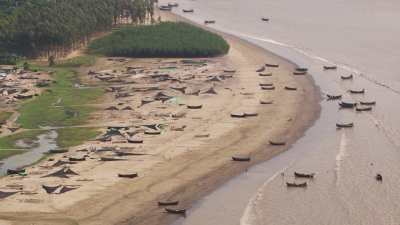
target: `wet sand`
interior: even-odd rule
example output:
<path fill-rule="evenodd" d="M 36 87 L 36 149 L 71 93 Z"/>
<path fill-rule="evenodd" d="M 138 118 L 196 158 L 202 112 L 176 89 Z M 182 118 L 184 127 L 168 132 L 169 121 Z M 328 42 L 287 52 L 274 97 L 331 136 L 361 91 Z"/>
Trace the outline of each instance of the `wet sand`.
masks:
<path fill-rule="evenodd" d="M 192 203 L 222 184 L 232 177 L 242 172 L 252 165 L 271 158 L 285 150 L 302 135 L 304 131 L 318 116 L 319 110 L 317 90 L 308 76 L 292 76 L 295 65 L 260 48 L 232 36 L 224 35 L 225 39 L 231 44 L 231 49 L 228 55 L 217 59 L 237 70 L 235 78 L 224 86 L 230 90 L 222 91 L 217 100 L 202 100 L 211 105 L 192 117 L 207 118 L 199 124 L 190 118 L 181 121 L 193 128 L 178 134 L 168 134 L 161 138 L 157 138 L 147 147 L 156 153 L 156 157 L 146 157 L 141 160 L 133 160 L 123 166 L 116 163 L 105 165 L 87 163 L 87 166 L 72 168 L 79 171 L 82 177 L 95 178 L 95 181 L 81 182 L 76 180 L 63 182 L 67 184 L 78 183 L 82 185 L 81 189 L 61 195 L 47 195 L 41 190 L 33 197 L 41 202 L 24 201 L 25 197 L 18 195 L 2 200 L 2 206 L 0 210 L 0 219 L 18 224 L 91 224 L 95 225 L 126 224 L 167 224 L 178 218 L 178 216 L 165 214 L 156 204 L 159 199 L 178 199 L 182 208 L 189 208 Z M 278 63 L 280 67 L 272 70 L 273 77 L 259 77 L 255 70 L 265 63 Z M 138 179 L 122 181 L 115 178 L 116 167 L 124 171 L 135 170 L 140 174 Z M 228 115 L 233 111 L 250 109 L 258 113 L 257 117 L 241 119 L 234 119 Z M 251 163 L 240 163 L 231 161 L 232 155 L 246 155 L 251 154 Z M 259 86 L 259 82 L 273 82 L 276 87 L 275 91 L 262 91 Z M 278 139 L 287 141 L 287 146 L 269 146 L 268 141 Z M 37 175 L 21 181 L 38 185 L 43 182 Z M 17 183 L 23 179 L 7 178 L 0 179 L 0 187 L 12 182 Z M 274 105 L 259 105 L 259 99 L 274 99 Z M 204 140 L 196 140 L 193 135 L 210 133 L 211 137 Z M 298 87 L 297 91 L 284 90 L 285 85 Z"/>

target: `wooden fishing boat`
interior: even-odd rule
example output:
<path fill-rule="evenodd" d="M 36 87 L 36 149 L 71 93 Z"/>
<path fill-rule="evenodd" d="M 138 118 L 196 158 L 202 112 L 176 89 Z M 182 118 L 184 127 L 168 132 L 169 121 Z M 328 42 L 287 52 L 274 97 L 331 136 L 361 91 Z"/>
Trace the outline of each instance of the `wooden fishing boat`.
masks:
<path fill-rule="evenodd" d="M 161 206 L 167 206 L 178 205 L 179 203 L 179 201 L 158 201 L 158 205 Z"/>
<path fill-rule="evenodd" d="M 352 128 L 354 125 L 354 123 L 336 123 L 336 127 L 339 128 Z"/>
<path fill-rule="evenodd" d="M 353 79 L 353 75 L 352 74 L 348 76 L 341 76 L 341 79 L 344 80 L 348 80 Z"/>
<path fill-rule="evenodd" d="M 273 86 L 273 83 L 260 83 L 259 86 L 264 87 L 269 86 Z"/>
<path fill-rule="evenodd" d="M 292 182 L 294 183 L 290 182 L 286 182 L 286 186 L 289 187 L 307 187 L 307 182 L 299 183 Z"/>
<path fill-rule="evenodd" d="M 300 67 L 299 67 L 295 69 L 296 71 L 301 72 L 308 72 L 308 68 Z"/>
<path fill-rule="evenodd" d="M 262 86 L 261 89 L 264 90 L 275 90 L 275 87 L 273 86 Z"/>
<path fill-rule="evenodd" d="M 66 149 L 52 149 L 48 151 L 48 154 L 59 154 L 68 152 L 68 150 Z"/>
<path fill-rule="evenodd" d="M 374 101 L 366 101 L 368 102 L 364 101 L 360 101 L 360 104 L 363 105 L 374 105 L 377 103 Z"/>
<path fill-rule="evenodd" d="M 273 103 L 272 99 L 271 101 L 268 101 L 260 100 L 260 104 L 264 105 L 269 104 L 273 104 Z"/>
<path fill-rule="evenodd" d="M 244 157 L 236 156 L 232 156 L 232 160 L 235 161 L 244 162 L 249 161 L 252 159 L 249 157 Z"/>
<path fill-rule="evenodd" d="M 77 157 L 69 157 L 69 161 L 71 162 L 75 162 L 84 161 L 87 159 L 84 157 L 79 157 L 81 158 Z"/>
<path fill-rule="evenodd" d="M 143 143 L 143 139 L 128 138 L 128 140 L 127 138 L 128 143 L 137 144 L 142 144 Z"/>
<path fill-rule="evenodd" d="M 356 103 L 351 103 L 343 102 L 343 101 L 339 103 L 339 106 L 343 108 L 353 108 L 358 104 Z"/>
<path fill-rule="evenodd" d="M 293 72 L 293 75 L 305 75 L 308 73 L 305 71 L 297 71 Z"/>
<path fill-rule="evenodd" d="M 327 94 L 328 101 L 329 100 L 338 100 L 342 98 L 342 95 L 331 95 Z"/>
<path fill-rule="evenodd" d="M 204 23 L 207 24 L 214 24 L 217 22 L 214 20 L 205 20 Z"/>
<path fill-rule="evenodd" d="M 179 5 L 179 4 L 175 2 L 168 3 L 168 6 L 171 7 L 178 7 Z"/>
<path fill-rule="evenodd" d="M 239 112 L 233 112 L 235 113 L 231 113 L 231 117 L 236 118 L 244 118 L 245 117 L 245 113 Z"/>
<path fill-rule="evenodd" d="M 283 89 L 288 90 L 295 91 L 298 89 L 295 87 L 284 86 L 286 87 Z"/>
<path fill-rule="evenodd" d="M 271 19 L 267 18 L 264 17 L 260 19 L 263 20 L 261 21 L 267 22 Z"/>
<path fill-rule="evenodd" d="M 270 145 L 279 146 L 287 145 L 286 144 L 286 142 L 280 141 L 281 142 L 277 141 L 270 141 L 272 140 L 269 141 Z"/>
<path fill-rule="evenodd" d="M 265 66 L 262 66 L 262 67 L 256 70 L 256 72 L 260 73 L 264 71 L 265 71 L 266 67 L 265 69 Z"/>
<path fill-rule="evenodd" d="M 259 76 L 264 77 L 268 76 L 272 76 L 272 73 L 259 73 Z"/>
<path fill-rule="evenodd" d="M 254 112 L 244 112 L 246 118 L 247 117 L 253 117 L 258 116 L 258 113 Z"/>
<path fill-rule="evenodd" d="M 358 112 L 365 111 L 371 111 L 372 109 L 372 107 L 356 107 L 356 111 L 360 111 Z"/>
<path fill-rule="evenodd" d="M 172 9 L 172 7 L 168 6 L 161 6 L 160 5 L 159 10 L 164 11 L 171 11 Z"/>
<path fill-rule="evenodd" d="M 222 71 L 225 73 L 234 73 L 237 71 L 233 69 L 226 69 Z"/>
<path fill-rule="evenodd" d="M 157 130 L 146 130 L 144 133 L 144 134 L 149 135 L 160 135 L 161 133 L 161 131 Z"/>
<path fill-rule="evenodd" d="M 294 172 L 295 177 L 302 178 L 310 178 L 310 179 L 314 178 L 315 174 L 316 173 L 311 173 L 307 174 L 305 173 Z"/>
<path fill-rule="evenodd" d="M 118 177 L 123 178 L 130 178 L 130 179 L 138 177 L 138 174 L 137 173 L 133 173 L 131 174 L 118 174 Z"/>
<path fill-rule="evenodd" d="M 266 63 L 265 66 L 268 67 L 272 67 L 276 68 L 279 67 L 279 64 L 274 64 Z"/>
<path fill-rule="evenodd" d="M 337 68 L 337 66 L 323 66 L 323 69 L 326 70 L 336 70 Z"/>
<path fill-rule="evenodd" d="M 192 13 L 195 11 L 192 9 L 183 9 L 182 11 L 185 13 Z"/>
<path fill-rule="evenodd" d="M 185 215 L 186 213 L 186 209 L 177 209 L 165 208 L 165 209 L 167 213 L 176 214 L 181 214 Z"/>
<path fill-rule="evenodd" d="M 360 89 L 362 90 L 350 90 L 348 91 L 352 94 L 364 94 L 365 93 L 365 89 Z"/>
<path fill-rule="evenodd" d="M 12 175 L 25 173 L 27 171 L 24 169 L 7 169 L 7 175 Z"/>
<path fill-rule="evenodd" d="M 190 109 L 201 109 L 202 107 L 201 103 L 200 105 L 187 105 L 187 108 Z"/>

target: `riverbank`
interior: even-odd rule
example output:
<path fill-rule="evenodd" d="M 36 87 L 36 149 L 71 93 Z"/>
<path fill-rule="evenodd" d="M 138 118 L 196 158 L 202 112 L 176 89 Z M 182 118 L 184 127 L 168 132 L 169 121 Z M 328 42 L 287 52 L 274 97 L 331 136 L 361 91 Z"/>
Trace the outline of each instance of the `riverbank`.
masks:
<path fill-rule="evenodd" d="M 83 177 L 98 178 L 95 182 L 88 181 L 78 190 L 61 195 L 51 196 L 41 192 L 34 198 L 45 200 L 38 203 L 23 201 L 23 197 L 18 196 L 5 199 L 0 214 L 0 219 L 12 221 L 16 224 L 38 223 L 43 224 L 167 224 L 178 217 L 163 213 L 163 209 L 157 207 L 157 199 L 178 199 L 184 207 L 189 207 L 192 203 L 232 177 L 242 172 L 252 165 L 268 159 L 285 150 L 302 135 L 305 129 L 317 118 L 319 110 L 318 101 L 318 92 L 313 85 L 310 78 L 303 76 L 293 76 L 294 65 L 264 50 L 232 36 L 224 35 L 231 47 L 229 54 L 215 60 L 237 70 L 234 79 L 218 87 L 219 95 L 214 98 L 202 98 L 201 100 L 206 107 L 197 114 L 189 114 L 188 118 L 178 121 L 190 128 L 178 134 L 163 134 L 164 137 L 151 139 L 151 143 L 140 150 L 155 153 L 155 158 L 147 157 L 124 166 L 131 170 L 139 171 L 139 178 L 129 181 L 124 181 L 109 177 L 115 177 L 113 165 L 106 165 L 102 168 L 97 164 L 85 165 L 86 171 L 77 169 Z M 259 77 L 255 70 L 265 63 L 277 63 L 281 67 L 272 69 L 273 77 Z M 257 112 L 257 117 L 241 119 L 231 118 L 230 113 L 237 110 Z M 251 163 L 239 163 L 230 161 L 233 155 L 245 155 L 251 154 Z M 271 91 L 262 91 L 258 84 L 264 82 L 273 82 L 277 90 Z M 268 140 L 286 140 L 287 146 L 268 146 Z M 275 101 L 273 105 L 259 105 L 259 99 L 267 99 Z M 198 140 L 193 136 L 206 133 L 211 135 L 208 139 Z M 0 180 L 1 187 L 7 181 L 18 182 L 21 180 L 12 178 Z M 284 86 L 296 86 L 298 91 L 286 91 Z M 69 184 L 79 181 L 75 179 L 62 183 Z M 40 178 L 29 178 L 39 184 Z"/>

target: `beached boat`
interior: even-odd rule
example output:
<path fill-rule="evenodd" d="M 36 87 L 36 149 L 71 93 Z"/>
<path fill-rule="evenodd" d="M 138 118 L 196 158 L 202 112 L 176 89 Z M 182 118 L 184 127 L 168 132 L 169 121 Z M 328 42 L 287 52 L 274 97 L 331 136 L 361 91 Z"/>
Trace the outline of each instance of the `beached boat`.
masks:
<path fill-rule="evenodd" d="M 323 66 L 323 69 L 326 70 L 336 70 L 337 68 L 337 66 Z"/>
<path fill-rule="evenodd" d="M 185 13 L 192 13 L 195 11 L 192 9 L 183 9 L 182 11 Z"/>
<path fill-rule="evenodd" d="M 271 101 L 268 101 L 260 100 L 260 104 L 264 105 L 269 104 L 273 104 L 273 103 L 272 99 Z"/>
<path fill-rule="evenodd" d="M 269 86 L 273 86 L 273 83 L 260 83 L 259 86 L 264 87 Z"/>
<path fill-rule="evenodd" d="M 352 89 L 348 91 L 352 94 L 364 94 L 365 93 L 365 89 L 357 90 L 352 90 Z"/>
<path fill-rule="evenodd" d="M 158 205 L 161 206 L 167 206 L 178 205 L 179 203 L 179 201 L 158 201 Z"/>
<path fill-rule="evenodd" d="M 272 76 L 272 73 L 259 73 L 259 76 L 264 77 L 268 76 Z"/>
<path fill-rule="evenodd" d="M 138 174 L 137 173 L 133 173 L 131 174 L 118 174 L 118 177 L 123 178 L 130 178 L 130 179 L 138 177 Z"/>
<path fill-rule="evenodd" d="M 161 131 L 157 130 L 146 130 L 144 133 L 144 134 L 149 135 L 160 135 L 161 133 Z"/>
<path fill-rule="evenodd" d="M 302 67 L 297 67 L 295 70 L 299 72 L 308 72 L 308 68 Z"/>
<path fill-rule="evenodd" d="M 186 214 L 186 209 L 177 209 L 165 208 L 165 209 L 167 213 L 176 214 Z"/>
<path fill-rule="evenodd" d="M 69 161 L 74 162 L 85 161 L 86 159 L 86 157 L 69 157 Z"/>
<path fill-rule="evenodd" d="M 327 94 L 328 101 L 329 100 L 338 100 L 342 98 L 342 95 L 331 95 Z"/>
<path fill-rule="evenodd" d="M 339 128 L 352 128 L 354 125 L 354 123 L 336 123 L 336 127 Z"/>
<path fill-rule="evenodd" d="M 286 186 L 289 187 L 307 187 L 307 182 L 299 183 L 292 182 L 294 183 L 290 182 L 286 182 Z"/>
<path fill-rule="evenodd" d="M 314 178 L 315 174 L 316 173 L 310 173 L 308 174 L 304 173 L 294 172 L 295 177 L 302 178 L 312 178 L 310 179 Z"/>
<path fill-rule="evenodd" d="M 24 169 L 7 169 L 7 175 L 11 175 L 22 174 L 26 172 L 26 170 Z"/>
<path fill-rule="evenodd" d="M 237 71 L 234 69 L 224 69 L 223 72 L 226 73 L 234 73 Z"/>
<path fill-rule="evenodd" d="M 190 109 L 201 109 L 202 107 L 202 105 L 200 104 L 198 105 L 187 105 L 187 108 Z"/>
<path fill-rule="evenodd" d="M 356 103 L 351 103 L 343 102 L 343 101 L 339 103 L 339 106 L 342 108 L 353 108 L 358 104 Z"/>
<path fill-rule="evenodd" d="M 273 86 L 261 86 L 261 89 L 264 90 L 275 90 L 275 87 Z"/>
<path fill-rule="evenodd" d="M 164 11 L 171 11 L 172 9 L 172 7 L 163 5 L 159 7 L 159 10 Z"/>
<path fill-rule="evenodd" d="M 294 87 L 285 86 L 284 88 L 285 90 L 296 91 L 297 89 L 298 88 Z"/>
<path fill-rule="evenodd" d="M 179 4 L 175 2 L 172 2 L 168 3 L 168 6 L 171 7 L 178 7 L 179 5 Z"/>
<path fill-rule="evenodd" d="M 270 145 L 279 146 L 287 145 L 286 144 L 286 142 L 280 141 L 269 141 Z"/>
<path fill-rule="evenodd" d="M 374 101 L 360 101 L 360 104 L 363 105 L 374 105 L 377 103 Z"/>
<path fill-rule="evenodd" d="M 214 20 L 206 20 L 205 19 L 204 24 L 214 24 L 217 22 Z"/>
<path fill-rule="evenodd" d="M 348 76 L 341 76 L 341 79 L 344 80 L 348 80 L 353 79 L 353 75 L 352 74 Z"/>
<path fill-rule="evenodd" d="M 372 107 L 356 107 L 356 111 L 360 111 L 358 112 L 365 111 L 371 111 L 372 109 Z"/>
<path fill-rule="evenodd" d="M 254 112 L 245 112 L 244 115 L 245 113 L 245 117 L 253 117 L 258 116 L 258 113 Z"/>
<path fill-rule="evenodd" d="M 249 157 L 245 157 L 233 156 L 232 159 L 233 161 L 237 161 L 242 162 L 249 161 L 252 159 Z"/>
<path fill-rule="evenodd" d="M 128 143 L 137 144 L 142 144 L 143 143 L 143 139 L 129 138 L 127 139 Z"/>
<path fill-rule="evenodd" d="M 68 149 L 52 149 L 48 151 L 48 154 L 59 154 L 68 152 Z"/>
<path fill-rule="evenodd" d="M 256 72 L 260 73 L 264 71 L 265 71 L 266 67 L 265 69 L 265 66 L 262 66 L 262 67 L 256 70 Z"/>
<path fill-rule="evenodd" d="M 274 64 L 266 63 L 265 66 L 268 67 L 272 67 L 276 68 L 279 67 L 279 64 Z"/>
<path fill-rule="evenodd" d="M 239 112 L 235 112 L 230 114 L 232 116 L 230 117 L 237 118 L 244 118 L 245 117 L 245 113 Z"/>
<path fill-rule="evenodd" d="M 264 17 L 260 19 L 263 20 L 261 21 L 267 22 L 271 19 L 267 18 Z"/>
<path fill-rule="evenodd" d="M 294 70 L 293 75 L 305 75 L 308 73 L 305 71 L 295 71 Z"/>

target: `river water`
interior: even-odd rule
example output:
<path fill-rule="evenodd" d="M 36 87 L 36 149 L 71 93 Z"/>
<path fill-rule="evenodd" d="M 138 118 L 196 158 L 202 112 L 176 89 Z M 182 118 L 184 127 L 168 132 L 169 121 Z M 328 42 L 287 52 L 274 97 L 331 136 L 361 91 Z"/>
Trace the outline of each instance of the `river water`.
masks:
<path fill-rule="evenodd" d="M 397 67 L 400 60 L 400 12 L 400 2 L 391 0 L 384 1 L 372 0 L 305 0 L 301 1 L 285 0 L 276 1 L 268 0 L 178 0 L 180 7 L 174 11 L 182 16 L 181 8 L 193 8 L 195 13 L 182 15 L 192 20 L 201 23 L 205 20 L 216 20 L 213 28 L 238 36 L 269 50 L 301 66 L 308 67 L 316 83 L 324 94 L 343 94 L 345 100 L 357 101 L 362 100 L 366 101 L 373 100 L 377 103 L 372 112 L 358 113 L 352 110 L 338 110 L 338 103 L 334 101 L 321 101 L 322 110 L 320 118 L 290 150 L 266 162 L 261 164 L 232 180 L 203 199 L 190 210 L 187 218 L 178 221 L 176 225 L 195 225 L 206 224 L 210 225 L 319 224 L 359 224 L 384 225 L 400 223 L 400 108 L 400 78 Z M 303 181 L 293 177 L 293 171 L 308 172 L 316 172 L 316 179 L 309 181 L 306 189 L 287 189 L 284 183 L 288 181 Z M 335 126 L 335 122 L 355 122 L 355 128 L 338 130 Z M 366 88 L 366 95 L 351 95 L 346 91 L 353 88 L 357 89 Z M 322 71 L 322 65 L 338 65 L 338 71 Z M 339 76 L 352 74 L 356 75 L 354 79 L 349 81 L 342 81 Z M 377 182 L 374 177 L 378 172 L 383 175 L 383 183 Z M 260 21 L 262 17 L 270 18 L 269 22 Z"/>

